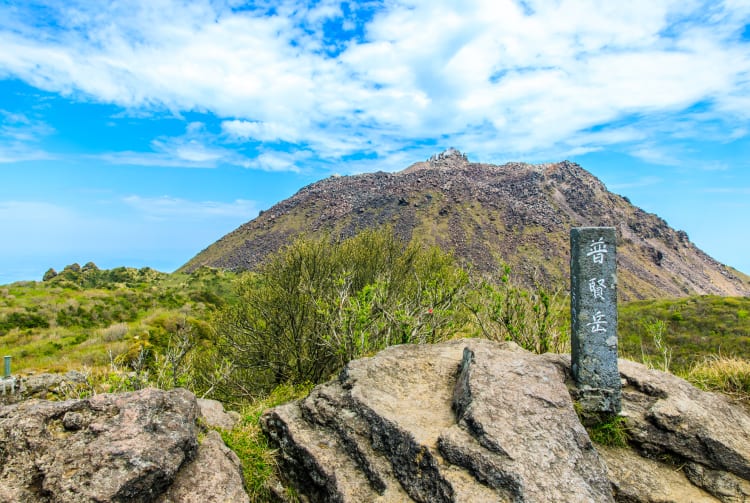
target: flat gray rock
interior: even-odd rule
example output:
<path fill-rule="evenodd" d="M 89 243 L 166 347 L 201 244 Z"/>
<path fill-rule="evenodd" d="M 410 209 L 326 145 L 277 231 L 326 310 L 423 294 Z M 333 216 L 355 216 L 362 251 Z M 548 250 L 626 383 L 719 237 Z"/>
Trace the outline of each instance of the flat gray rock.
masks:
<path fill-rule="evenodd" d="M 566 374 L 552 363 L 536 357 L 510 343 L 502 344 L 471 338 L 437 345 L 391 347 L 373 357 L 351 362 L 337 380 L 318 387 L 306 399 L 271 410 L 262 417 L 263 428 L 280 447 L 280 463 L 284 475 L 313 501 L 605 501 L 613 500 L 605 468 L 577 417 L 565 384 Z"/>
<path fill-rule="evenodd" d="M 201 398 L 196 400 L 200 410 L 200 415 L 208 426 L 229 430 L 233 429 L 235 425 L 239 422 L 240 418 L 239 414 L 234 411 L 226 412 L 222 403 L 216 400 Z"/>
<path fill-rule="evenodd" d="M 277 447 L 281 479 L 309 501 L 365 502 L 369 501 L 470 502 L 584 502 L 749 501 L 748 454 L 750 447 L 750 419 L 745 411 L 717 394 L 702 392 L 681 379 L 621 359 L 619 363 L 623 386 L 623 411 L 631 436 L 631 447 L 619 449 L 596 448 L 575 413 L 569 355 L 532 355 L 512 343 L 496 343 L 473 338 L 432 345 L 390 347 L 370 358 L 350 362 L 338 378 L 315 388 L 307 398 L 269 410 L 260 418 L 263 429 Z"/>
<path fill-rule="evenodd" d="M 606 470 L 576 413 L 565 383 L 566 376 L 559 368 L 526 351 L 501 351 L 487 344 L 467 341 L 454 395 L 454 407 L 457 423 L 448 430 L 449 434 L 440 436 L 440 449 L 449 461 L 481 475 L 487 485 L 506 492 L 511 501 L 575 501 L 601 502 L 613 500 Z M 452 430 L 466 431 L 476 442 L 470 442 L 466 434 L 455 434 Z"/>
<path fill-rule="evenodd" d="M 242 473 L 239 459 L 235 453 L 226 447 L 220 435 L 215 431 L 208 431 L 199 447 L 196 458 L 182 469 L 178 473 L 174 481 L 165 494 L 158 499 L 158 503 L 248 503 L 249 499 L 243 488 Z"/>

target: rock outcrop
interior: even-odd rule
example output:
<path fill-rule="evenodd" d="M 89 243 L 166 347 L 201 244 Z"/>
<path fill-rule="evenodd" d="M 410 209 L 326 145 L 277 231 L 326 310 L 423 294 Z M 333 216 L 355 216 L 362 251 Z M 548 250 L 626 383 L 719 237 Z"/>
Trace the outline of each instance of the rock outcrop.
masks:
<path fill-rule="evenodd" d="M 625 501 L 629 502 L 744 501 L 750 499 L 750 415 L 716 394 L 699 391 L 684 380 L 623 360 L 619 363 L 623 382 L 623 412 L 630 437 L 630 447 L 601 447 L 593 444 L 577 416 L 571 394 L 570 359 L 565 355 L 533 355 L 512 344 L 469 339 L 435 345 L 390 347 L 375 356 L 350 362 L 337 379 L 315 388 L 307 398 L 271 409 L 260 418 L 264 431 L 279 448 L 278 461 L 282 478 L 309 501 L 361 502 L 366 501 L 476 502 Z"/>
<path fill-rule="evenodd" d="M 223 443 L 216 432 L 209 431 L 201 443 L 198 439 L 200 428 L 197 421 L 202 414 L 194 395 L 184 390 L 164 391 L 152 388 L 136 392 L 98 395 L 85 399 L 54 401 L 31 399 L 0 408 L 0 502 L 181 502 L 199 501 L 204 502 L 249 501 L 243 489 L 239 460 Z"/>
<path fill-rule="evenodd" d="M 195 459 L 183 469 L 178 472 L 174 481 L 165 494 L 157 499 L 158 503 L 236 503 L 250 502 L 244 490 L 240 473 L 240 462 L 236 454 L 226 447 L 220 435 L 212 429 L 206 435 L 200 445 Z"/>
<path fill-rule="evenodd" d="M 45 373 L 22 376 L 12 376 L 3 380 L 12 382 L 12 386 L 6 385 L 0 388 L 0 406 L 15 403 L 33 398 L 46 399 L 57 399 L 72 394 L 77 390 L 85 388 L 87 384 L 86 376 L 76 371 L 69 371 L 65 374 Z"/>

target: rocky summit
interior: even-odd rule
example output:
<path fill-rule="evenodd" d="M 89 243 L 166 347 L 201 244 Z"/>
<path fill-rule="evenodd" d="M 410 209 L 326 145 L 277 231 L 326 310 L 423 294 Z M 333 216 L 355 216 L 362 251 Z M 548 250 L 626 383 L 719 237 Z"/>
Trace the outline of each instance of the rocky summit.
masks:
<path fill-rule="evenodd" d="M 556 354 L 534 355 L 513 344 L 465 338 L 436 345 L 393 346 L 372 357 L 350 362 L 336 380 L 316 387 L 307 398 L 271 409 L 261 417 L 262 427 L 278 449 L 279 468 L 285 483 L 295 489 L 304 501 L 347 502 L 610 502 L 740 502 L 750 500 L 750 414 L 720 395 L 700 391 L 682 379 L 622 359 L 619 364 L 623 385 L 623 411 L 628 447 L 606 447 L 593 443 L 578 417 L 574 403 L 569 356 Z"/>
<path fill-rule="evenodd" d="M 241 270 L 255 268 L 269 255 L 303 234 L 339 238 L 352 236 L 362 230 L 387 225 L 405 240 L 413 239 L 451 251 L 461 260 L 484 272 L 497 271 L 500 263 L 508 264 L 517 280 L 528 285 L 543 283 L 553 287 L 568 288 L 569 229 L 581 226 L 614 226 L 618 234 L 618 291 L 622 300 L 707 294 L 730 296 L 750 295 L 750 277 L 719 263 L 696 247 L 685 232 L 672 229 L 664 220 L 633 205 L 625 198 L 612 193 L 595 177 L 578 165 L 567 161 L 536 165 L 517 163 L 494 165 L 469 162 L 466 156 L 455 150 L 450 150 L 398 172 L 390 173 L 381 172 L 328 178 L 306 187 L 214 243 L 182 267 L 186 272 L 204 266 Z"/>

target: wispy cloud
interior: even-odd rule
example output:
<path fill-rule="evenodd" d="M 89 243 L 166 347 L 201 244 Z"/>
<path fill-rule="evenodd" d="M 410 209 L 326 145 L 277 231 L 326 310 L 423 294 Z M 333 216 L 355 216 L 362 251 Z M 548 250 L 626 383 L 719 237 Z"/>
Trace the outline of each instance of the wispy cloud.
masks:
<path fill-rule="evenodd" d="M 301 136 L 299 130 L 287 124 L 276 123 L 272 122 L 257 122 L 237 119 L 229 121 L 222 122 L 222 129 L 229 137 L 241 140 L 247 140 L 252 139 L 264 142 L 274 142 L 279 141 L 294 142 L 299 141 Z"/>
<path fill-rule="evenodd" d="M 662 178 L 654 176 L 648 176 L 646 177 L 642 177 L 638 179 L 631 182 L 610 184 L 609 187 L 610 190 L 620 190 L 638 188 L 643 187 L 647 187 L 657 185 L 663 182 Z"/>
<path fill-rule="evenodd" d="M 750 195 L 750 187 L 727 187 L 719 188 L 713 187 L 715 188 L 707 188 L 703 189 L 703 192 L 717 194 L 747 195 Z"/>
<path fill-rule="evenodd" d="M 307 155 L 299 152 L 295 153 L 276 152 L 260 153 L 253 156 L 246 155 L 226 144 L 221 136 L 207 131 L 201 122 L 188 123 L 185 134 L 178 136 L 156 138 L 151 142 L 149 151 L 121 151 L 98 154 L 93 157 L 112 164 L 185 168 L 215 168 L 221 165 L 227 165 L 269 171 L 299 171 L 297 161 Z M 244 129 L 245 123 L 240 123 L 237 135 Z"/>
<path fill-rule="evenodd" d="M 25 114 L 11 112 L 4 110 L 0 110 L 0 164 L 53 159 L 54 155 L 45 151 L 39 145 L 40 141 L 45 137 L 54 133 L 54 129 L 42 121 L 30 118 Z"/>
<path fill-rule="evenodd" d="M 9 164 L 28 161 L 51 160 L 55 158 L 55 156 L 43 150 L 30 148 L 22 145 L 4 145 L 0 141 L 0 164 Z"/>
<path fill-rule="evenodd" d="M 673 155 L 671 148 L 663 147 L 652 144 L 643 144 L 631 149 L 629 153 L 633 156 L 649 163 L 666 166 L 679 166 L 684 162 L 681 158 Z"/>
<path fill-rule="evenodd" d="M 122 199 L 124 203 L 150 218 L 161 219 L 204 219 L 227 218 L 249 220 L 258 214 L 258 209 L 255 202 L 247 200 L 237 200 L 229 203 L 212 201 L 193 201 L 167 196 L 152 198 L 131 195 Z"/>
<path fill-rule="evenodd" d="M 361 4 L 324 1 L 311 4 L 288 0 L 249 10 L 232 9 L 233 2 L 130 2 L 103 6 L 98 2 L 80 0 L 70 3 L 49 2 L 43 9 L 16 3 L 0 7 L 0 75 L 19 77 L 37 87 L 80 99 L 116 104 L 138 115 L 145 110 L 180 112 L 204 109 L 223 120 L 224 144 L 176 143 L 159 138 L 151 155 L 128 152 L 109 156 L 115 161 L 210 167 L 220 163 L 248 163 L 221 150 L 234 142 L 287 143 L 286 151 L 309 151 L 322 160 L 355 155 L 392 155 L 430 137 L 464 148 L 489 161 L 508 155 L 532 157 L 542 152 L 580 152 L 619 142 L 635 144 L 634 153 L 655 162 L 668 162 L 668 155 L 654 156 L 646 141 L 654 124 L 640 119 L 658 113 L 680 117 L 699 101 L 706 104 L 700 116 L 693 115 L 687 128 L 679 121 L 662 124 L 656 133 L 678 132 L 698 138 L 711 122 L 719 121 L 744 136 L 750 114 L 750 52 L 740 36 L 750 17 L 744 2 L 648 1 L 596 3 L 579 1 L 549 2 L 473 1 L 458 3 L 440 0 Z M 619 121 L 626 116 L 631 122 L 618 131 L 591 133 L 591 128 Z M 330 26 L 338 27 L 337 37 L 330 36 Z M 252 155 L 263 156 L 272 146 Z"/>

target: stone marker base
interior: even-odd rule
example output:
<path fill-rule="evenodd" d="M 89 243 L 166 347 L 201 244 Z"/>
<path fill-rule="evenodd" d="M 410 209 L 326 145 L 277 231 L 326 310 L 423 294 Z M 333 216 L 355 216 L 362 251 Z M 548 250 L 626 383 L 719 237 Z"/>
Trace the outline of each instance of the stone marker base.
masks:
<path fill-rule="evenodd" d="M 585 415 L 600 418 L 603 416 L 615 416 L 619 414 L 621 410 L 621 394 L 620 390 L 614 390 L 598 388 L 594 388 L 586 386 L 581 386 L 570 389 L 571 396 L 578 404 L 581 410 Z"/>

